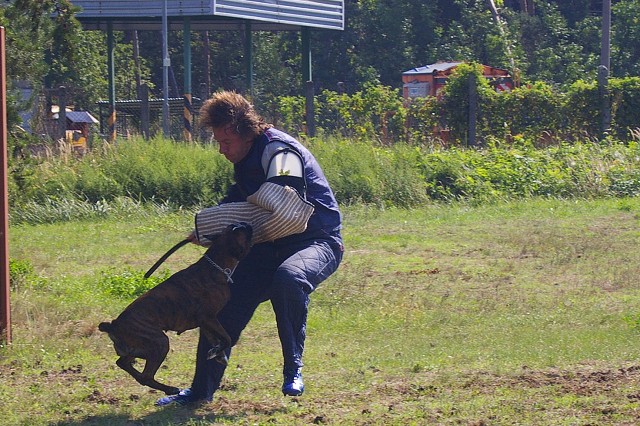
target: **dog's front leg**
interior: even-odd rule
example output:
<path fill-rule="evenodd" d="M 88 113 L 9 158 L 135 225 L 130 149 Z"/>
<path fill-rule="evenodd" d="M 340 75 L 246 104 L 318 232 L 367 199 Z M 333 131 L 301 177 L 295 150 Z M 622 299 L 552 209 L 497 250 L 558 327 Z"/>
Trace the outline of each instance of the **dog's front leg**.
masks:
<path fill-rule="evenodd" d="M 228 358 L 225 351 L 231 346 L 231 338 L 216 318 L 212 319 L 208 319 L 201 327 L 201 331 L 211 346 L 211 348 L 208 352 L 207 359 L 214 359 L 225 366 L 228 362 Z"/>

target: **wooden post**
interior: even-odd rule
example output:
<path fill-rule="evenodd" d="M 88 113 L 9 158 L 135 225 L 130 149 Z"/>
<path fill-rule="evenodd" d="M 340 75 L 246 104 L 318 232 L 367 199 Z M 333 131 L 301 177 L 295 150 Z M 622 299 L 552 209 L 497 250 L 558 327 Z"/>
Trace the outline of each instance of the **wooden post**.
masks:
<path fill-rule="evenodd" d="M 608 80 L 609 82 L 609 71 L 606 66 L 600 65 L 598 68 L 598 87 L 600 102 L 601 126 L 601 137 L 606 137 L 610 131 L 611 123 L 611 115 L 610 98 Z"/>
<path fill-rule="evenodd" d="M 316 132 L 315 125 L 314 95 L 314 86 L 313 81 L 307 81 L 306 84 L 305 109 L 306 122 L 307 134 L 310 137 L 314 137 Z"/>
<path fill-rule="evenodd" d="M 0 192 L 1 196 L 0 201 L 0 340 L 11 344 L 10 295 L 9 259 L 8 230 L 8 179 L 7 154 L 7 127 L 6 94 L 5 27 L 0 27 L 0 160 Z"/>
<path fill-rule="evenodd" d="M 468 124 L 468 146 L 476 146 L 476 135 L 477 113 L 478 108 L 477 89 L 476 79 L 475 74 L 470 74 L 468 82 L 469 97 Z"/>
<path fill-rule="evenodd" d="M 185 141 L 190 142 L 193 140 L 192 118 L 193 114 L 191 78 L 191 40 L 190 19 L 186 17 L 183 24 L 183 43 L 184 77 L 184 87 L 183 100 L 184 104 L 183 113 L 183 137 Z"/>
<path fill-rule="evenodd" d="M 147 84 L 142 84 L 140 87 L 141 113 L 141 131 L 143 136 L 147 141 L 150 137 L 150 118 L 149 95 L 149 89 Z"/>
<path fill-rule="evenodd" d="M 63 139 L 61 140 L 66 141 L 66 134 L 67 126 L 66 111 L 67 101 L 66 90 L 65 86 L 60 86 L 58 90 L 58 105 L 59 109 L 58 116 L 58 139 Z"/>
<path fill-rule="evenodd" d="M 247 88 L 249 96 L 252 99 L 254 95 L 253 65 L 253 47 L 252 28 L 251 21 L 247 20 L 245 24 L 245 46 L 244 50 L 245 54 L 245 59 Z"/>
<path fill-rule="evenodd" d="M 611 24 L 611 0 L 603 0 L 602 19 L 601 61 L 598 70 L 598 84 L 600 100 L 601 120 L 601 136 L 604 137 L 609 133 L 611 125 L 611 110 L 609 88 L 608 84 L 610 75 L 610 46 Z"/>
<path fill-rule="evenodd" d="M 112 21 L 108 21 L 107 26 L 107 56 L 108 78 L 109 83 L 108 87 L 109 97 L 109 115 L 107 120 L 108 124 L 108 133 L 107 137 L 110 142 L 116 141 L 117 132 L 116 129 L 116 105 L 115 82 L 115 40 L 113 32 L 113 25 Z"/>

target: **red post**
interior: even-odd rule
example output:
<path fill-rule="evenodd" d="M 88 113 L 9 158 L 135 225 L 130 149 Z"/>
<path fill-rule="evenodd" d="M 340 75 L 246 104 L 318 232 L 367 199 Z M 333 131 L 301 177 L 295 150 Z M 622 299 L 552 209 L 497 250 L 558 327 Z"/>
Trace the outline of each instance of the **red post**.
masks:
<path fill-rule="evenodd" d="M 7 343 L 11 343 L 10 298 L 9 256 L 8 233 L 8 178 L 7 155 L 7 123 L 6 100 L 6 77 L 5 46 L 5 28 L 0 26 L 0 195 L 0 306 L 0 341 L 4 340 Z"/>

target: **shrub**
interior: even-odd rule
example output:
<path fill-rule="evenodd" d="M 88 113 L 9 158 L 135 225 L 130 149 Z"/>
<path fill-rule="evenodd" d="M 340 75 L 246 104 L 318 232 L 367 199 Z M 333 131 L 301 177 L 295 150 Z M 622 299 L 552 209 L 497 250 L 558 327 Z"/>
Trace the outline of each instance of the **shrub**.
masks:
<path fill-rule="evenodd" d="M 609 86 L 611 94 L 611 104 L 614 134 L 616 138 L 627 141 L 630 137 L 630 130 L 640 128 L 640 120 L 638 111 L 640 111 L 640 77 L 628 77 L 620 79 L 611 79 Z"/>
<path fill-rule="evenodd" d="M 148 278 L 144 278 L 144 272 L 130 269 L 116 273 L 112 271 L 104 271 L 98 284 L 107 295 L 127 299 L 131 299 L 135 298 L 149 290 L 168 278 L 171 274 L 167 272 L 158 276 L 152 276 Z"/>
<path fill-rule="evenodd" d="M 30 286 L 40 280 L 36 274 L 32 265 L 28 260 L 23 260 L 9 259 L 10 288 L 15 291 L 21 288 Z"/>
<path fill-rule="evenodd" d="M 555 133 L 562 129 L 564 123 L 563 96 L 544 83 L 536 83 L 529 86 L 516 88 L 509 92 L 501 93 L 491 99 L 495 105 L 492 115 L 488 117 L 488 126 L 487 133 L 496 136 L 521 135 L 527 138 L 537 138 L 545 133 Z"/>

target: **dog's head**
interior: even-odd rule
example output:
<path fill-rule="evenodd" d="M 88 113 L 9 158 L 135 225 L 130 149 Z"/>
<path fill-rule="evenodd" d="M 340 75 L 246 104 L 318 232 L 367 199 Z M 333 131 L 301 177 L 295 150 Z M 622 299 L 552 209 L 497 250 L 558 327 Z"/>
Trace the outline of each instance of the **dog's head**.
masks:
<path fill-rule="evenodd" d="M 219 253 L 223 253 L 234 258 L 239 261 L 246 256 L 250 249 L 253 230 L 251 225 L 241 221 L 240 223 L 232 224 L 226 227 L 224 231 L 220 234 L 215 236 L 207 235 L 204 237 L 212 241 L 212 245 L 207 251 L 207 253 L 215 251 Z"/>

